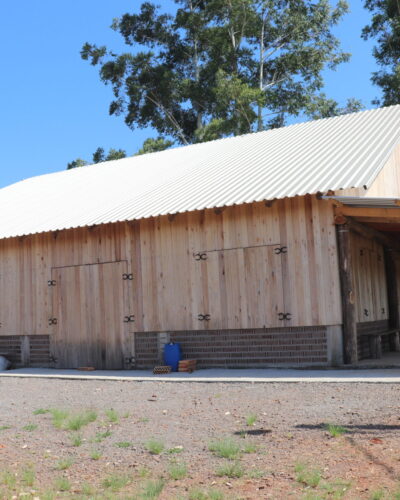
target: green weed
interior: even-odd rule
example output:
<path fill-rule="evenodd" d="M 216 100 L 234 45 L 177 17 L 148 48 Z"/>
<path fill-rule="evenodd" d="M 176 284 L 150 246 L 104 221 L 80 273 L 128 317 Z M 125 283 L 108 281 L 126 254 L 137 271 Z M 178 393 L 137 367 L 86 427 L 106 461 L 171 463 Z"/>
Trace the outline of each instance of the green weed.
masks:
<path fill-rule="evenodd" d="M 88 425 L 89 423 L 94 422 L 97 418 L 97 414 L 94 410 L 90 410 L 77 414 L 69 418 L 65 424 L 65 428 L 72 431 L 78 431 L 84 426 Z"/>
<path fill-rule="evenodd" d="M 16 484 L 16 476 L 10 472 L 9 471 L 5 471 L 1 474 L 0 479 L 1 483 L 9 488 L 14 488 Z"/>
<path fill-rule="evenodd" d="M 326 429 L 332 437 L 339 437 L 345 433 L 348 432 L 346 428 L 342 426 L 338 425 L 330 424 L 326 424 L 325 429 L 326 427 Z"/>
<path fill-rule="evenodd" d="M 145 444 L 145 446 L 146 450 L 152 454 L 156 455 L 161 454 L 164 449 L 164 447 L 165 447 L 163 442 L 155 439 L 149 439 Z"/>
<path fill-rule="evenodd" d="M 253 414 L 250 414 L 250 415 L 246 417 L 246 424 L 249 426 L 254 426 L 254 425 L 257 420 L 257 415 Z"/>
<path fill-rule="evenodd" d="M 113 434 L 108 430 L 106 431 L 101 433 L 97 433 L 94 439 L 92 440 L 95 442 L 101 442 L 108 437 L 109 437 Z"/>
<path fill-rule="evenodd" d="M 188 470 L 186 465 L 182 463 L 173 463 L 175 464 L 171 464 L 168 470 L 169 475 L 171 479 L 176 480 L 184 479 L 187 475 Z"/>
<path fill-rule="evenodd" d="M 4 430 L 11 429 L 11 426 L 6 425 L 2 425 L 1 427 L 0 425 L 0 431 Z"/>
<path fill-rule="evenodd" d="M 254 453 L 257 451 L 257 447 L 254 443 L 248 442 L 246 443 L 245 443 L 242 449 L 243 453 L 249 454 L 250 453 Z"/>
<path fill-rule="evenodd" d="M 220 466 L 216 469 L 216 475 L 220 477 L 224 477 L 225 476 L 231 478 L 239 478 L 243 476 L 244 472 L 240 464 L 241 463 L 236 462 L 230 463 L 232 462 L 229 462 L 225 464 Z"/>
<path fill-rule="evenodd" d="M 116 423 L 119 421 L 119 417 L 117 412 L 113 409 L 108 409 L 110 410 L 106 410 L 105 413 L 109 421 L 109 422 Z"/>
<path fill-rule="evenodd" d="M 102 484 L 104 488 L 110 489 L 115 492 L 118 491 L 124 487 L 129 483 L 129 479 L 127 476 L 115 475 L 110 475 L 102 481 Z"/>
<path fill-rule="evenodd" d="M 69 491 L 70 491 L 71 487 L 71 483 L 70 482 L 67 478 L 63 477 L 60 477 L 56 479 L 54 485 L 57 490 L 62 492 Z"/>
<path fill-rule="evenodd" d="M 240 452 L 240 447 L 238 443 L 231 438 L 227 437 L 219 440 L 214 441 L 209 444 L 209 450 L 219 457 L 230 459 L 236 459 Z"/>
<path fill-rule="evenodd" d="M 93 450 L 90 455 L 90 458 L 93 460 L 98 460 L 102 457 L 102 453 L 98 450 Z"/>
<path fill-rule="evenodd" d="M 165 481 L 161 478 L 153 481 L 147 481 L 144 486 L 140 498 L 144 500 L 149 500 L 157 498 L 161 493 L 164 487 L 165 483 Z"/>
<path fill-rule="evenodd" d="M 22 428 L 24 431 L 28 431 L 31 432 L 37 429 L 38 427 L 38 425 L 34 424 L 29 424 L 27 425 Z"/>
<path fill-rule="evenodd" d="M 295 466 L 296 477 L 296 481 L 310 487 L 314 488 L 318 486 L 321 480 L 321 472 L 317 469 L 308 469 L 306 465 L 300 463 Z"/>
<path fill-rule="evenodd" d="M 197 488 L 192 490 L 189 493 L 189 500 L 207 500 L 208 496 L 203 490 Z"/>
<path fill-rule="evenodd" d="M 34 484 L 36 476 L 35 472 L 32 468 L 28 468 L 24 470 L 23 470 L 21 478 L 23 483 L 27 486 L 32 487 Z"/>
<path fill-rule="evenodd" d="M 63 426 L 65 421 L 68 417 L 70 412 L 66 411 L 57 409 L 51 409 L 50 412 L 52 416 L 52 422 L 54 426 L 58 429 L 61 429 Z"/>
<path fill-rule="evenodd" d="M 56 469 L 59 470 L 66 470 L 70 467 L 71 467 L 74 462 L 74 460 L 70 458 L 66 458 L 68 459 L 63 459 L 58 461 L 56 465 Z"/>
<path fill-rule="evenodd" d="M 46 409 L 40 408 L 38 409 L 34 411 L 33 410 L 33 415 L 40 415 L 50 413 L 50 409 Z"/>
<path fill-rule="evenodd" d="M 128 448 L 132 446 L 132 443 L 131 442 L 123 441 L 121 442 L 119 442 L 115 443 L 116 446 L 120 448 Z"/>
<path fill-rule="evenodd" d="M 81 445 L 83 441 L 82 435 L 78 433 L 72 433 L 70 436 L 71 444 L 76 447 L 82 446 Z"/>

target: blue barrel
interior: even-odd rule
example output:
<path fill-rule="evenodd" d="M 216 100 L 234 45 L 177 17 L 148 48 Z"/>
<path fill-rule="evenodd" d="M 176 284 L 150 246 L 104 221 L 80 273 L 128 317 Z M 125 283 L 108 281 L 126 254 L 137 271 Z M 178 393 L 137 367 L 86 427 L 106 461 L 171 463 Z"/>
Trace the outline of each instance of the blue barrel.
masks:
<path fill-rule="evenodd" d="M 165 344 L 164 349 L 164 361 L 165 365 L 171 366 L 173 372 L 174 371 L 178 371 L 179 362 L 181 359 L 181 351 L 180 344 L 178 343 L 168 343 L 170 344 Z"/>

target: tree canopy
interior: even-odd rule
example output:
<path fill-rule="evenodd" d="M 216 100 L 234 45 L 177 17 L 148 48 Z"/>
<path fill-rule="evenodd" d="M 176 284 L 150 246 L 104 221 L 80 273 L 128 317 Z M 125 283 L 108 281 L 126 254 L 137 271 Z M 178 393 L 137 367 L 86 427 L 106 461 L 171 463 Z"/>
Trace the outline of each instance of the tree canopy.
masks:
<path fill-rule="evenodd" d="M 364 39 L 375 38 L 378 44 L 374 47 L 373 54 L 378 64 L 382 69 L 372 74 L 372 81 L 381 88 L 383 96 L 381 100 L 376 99 L 375 103 L 385 105 L 400 104 L 400 3 L 396 0 L 366 0 L 365 7 L 372 12 L 372 16 L 371 23 L 363 29 L 363 35 Z"/>

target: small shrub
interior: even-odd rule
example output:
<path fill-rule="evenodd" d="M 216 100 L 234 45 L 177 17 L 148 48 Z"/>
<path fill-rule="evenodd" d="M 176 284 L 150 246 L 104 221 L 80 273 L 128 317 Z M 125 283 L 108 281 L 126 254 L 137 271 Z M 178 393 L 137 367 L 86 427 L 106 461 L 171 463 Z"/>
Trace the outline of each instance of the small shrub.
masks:
<path fill-rule="evenodd" d="M 58 461 L 56 465 L 56 469 L 59 470 L 66 470 L 70 467 L 71 467 L 74 462 L 73 459 L 69 458 L 65 459 L 63 459 Z"/>
<path fill-rule="evenodd" d="M 217 456 L 222 458 L 233 459 L 237 458 L 240 452 L 240 447 L 238 443 L 232 439 L 230 437 L 211 442 L 209 445 L 209 450 Z"/>
<path fill-rule="evenodd" d="M 9 429 L 12 427 L 7 425 L 3 425 L 1 426 L 0 427 L 0 431 Z"/>
<path fill-rule="evenodd" d="M 25 431 L 27 431 L 31 432 L 37 429 L 38 427 L 38 425 L 34 424 L 29 424 L 23 427 L 24 432 Z"/>
<path fill-rule="evenodd" d="M 110 489 L 115 492 L 116 491 L 118 491 L 124 487 L 129 483 L 129 478 L 126 476 L 115 475 L 111 475 L 109 476 L 103 480 L 102 484 L 104 488 Z"/>
<path fill-rule="evenodd" d="M 152 454 L 157 455 L 161 453 L 164 449 L 164 443 L 158 440 L 154 439 L 149 439 L 145 444 L 145 446 L 146 450 Z"/>
<path fill-rule="evenodd" d="M 70 435 L 71 443 L 73 446 L 77 447 L 81 446 L 81 445 L 83 441 L 82 435 L 78 433 L 74 433 Z"/>
<path fill-rule="evenodd" d="M 342 426 L 338 425 L 330 424 L 326 424 L 325 429 L 326 427 L 326 429 L 332 437 L 339 437 L 345 433 L 348 432 L 346 428 Z"/>
<path fill-rule="evenodd" d="M 251 479 L 260 479 L 260 478 L 264 477 L 265 473 L 263 472 L 265 471 L 254 469 L 247 473 L 247 476 Z"/>
<path fill-rule="evenodd" d="M 50 411 L 51 410 L 47 409 L 40 408 L 38 409 L 34 411 L 33 410 L 33 415 L 40 415 L 50 413 Z"/>
<path fill-rule="evenodd" d="M 246 417 L 246 422 L 247 426 L 253 426 L 257 420 L 257 415 L 253 414 L 250 414 L 250 415 Z"/>
<path fill-rule="evenodd" d="M 139 477 L 143 478 L 147 478 L 150 474 L 150 470 L 145 467 L 142 467 L 138 469 L 138 471 Z"/>
<path fill-rule="evenodd" d="M 69 480 L 67 478 L 63 477 L 60 477 L 56 479 L 54 484 L 56 489 L 61 492 L 68 491 L 71 489 L 71 484 Z"/>
<path fill-rule="evenodd" d="M 158 498 L 158 497 L 161 493 L 164 487 L 165 483 L 165 481 L 161 478 L 153 481 L 147 481 L 144 486 L 143 491 L 140 497 L 140 498 L 144 500 L 148 500 Z"/>
<path fill-rule="evenodd" d="M 380 489 L 381 490 L 377 490 L 371 493 L 370 500 L 379 500 L 383 499 L 385 495 L 384 490 Z"/>
<path fill-rule="evenodd" d="M 227 476 L 225 477 L 234 478 L 239 478 L 243 476 L 244 472 L 241 466 L 238 462 L 233 462 L 235 463 L 227 463 L 217 468 L 216 473 L 217 476 L 222 477 Z"/>
<path fill-rule="evenodd" d="M 82 493 L 84 495 L 88 496 L 92 496 L 94 493 L 94 489 L 92 485 L 89 484 L 91 483 L 84 482 L 81 487 Z"/>
<path fill-rule="evenodd" d="M 34 470 L 31 468 L 27 468 L 29 469 L 25 469 L 22 473 L 22 482 L 27 486 L 31 487 L 34 485 L 35 479 L 36 476 Z"/>
<path fill-rule="evenodd" d="M 176 464 L 171 464 L 171 465 L 168 470 L 169 475 L 171 479 L 176 480 L 184 479 L 187 475 L 187 467 L 185 464 L 181 463 L 174 463 Z"/>
<path fill-rule="evenodd" d="M 110 410 L 106 410 L 105 413 L 109 421 L 113 423 L 117 423 L 119 421 L 119 417 L 117 412 L 113 409 L 108 409 Z"/>
<path fill-rule="evenodd" d="M 132 444 L 131 442 L 123 441 L 121 442 L 119 442 L 115 443 L 116 446 L 120 448 L 129 448 Z"/>
<path fill-rule="evenodd" d="M 99 460 L 101 458 L 102 454 L 99 450 L 93 450 L 90 455 L 91 459 L 94 460 Z"/>
<path fill-rule="evenodd" d="M 296 478 L 297 482 L 301 483 L 307 486 L 314 488 L 318 486 L 321 480 L 321 472 L 317 469 L 309 469 L 303 464 L 296 464 L 295 471 L 297 475 Z"/>

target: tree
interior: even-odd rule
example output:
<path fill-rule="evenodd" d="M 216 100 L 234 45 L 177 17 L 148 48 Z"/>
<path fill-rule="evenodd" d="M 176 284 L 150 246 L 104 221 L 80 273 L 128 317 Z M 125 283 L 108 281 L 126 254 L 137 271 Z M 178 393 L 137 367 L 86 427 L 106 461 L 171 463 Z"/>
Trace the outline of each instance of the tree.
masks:
<path fill-rule="evenodd" d="M 77 158 L 77 159 L 67 164 L 67 169 L 71 169 L 81 167 L 87 165 L 87 162 L 84 160 L 80 158 Z"/>
<path fill-rule="evenodd" d="M 169 148 L 173 145 L 173 141 L 167 140 L 161 137 L 155 138 L 157 139 L 150 138 L 146 140 L 136 154 L 137 155 L 141 155 L 149 153 L 162 151 Z"/>
<path fill-rule="evenodd" d="M 92 164 L 102 163 L 101 162 L 121 159 L 126 157 L 126 153 L 123 149 L 119 149 L 118 150 L 111 148 L 107 154 L 107 156 L 103 148 L 99 147 L 92 155 Z M 77 159 L 67 164 L 67 169 L 71 169 L 89 165 L 89 162 L 78 157 Z"/>
<path fill-rule="evenodd" d="M 391 105 L 400 103 L 400 3 L 396 0 L 366 0 L 365 7 L 373 13 L 371 23 L 363 29 L 362 35 L 364 39 L 375 38 L 377 43 L 373 50 L 373 54 L 377 62 L 383 69 L 372 74 L 372 81 L 382 89 L 383 97 L 381 100 L 375 100 L 375 104 Z"/>
<path fill-rule="evenodd" d="M 104 46 L 86 43 L 81 50 L 82 58 L 99 67 L 101 81 L 112 86 L 114 96 L 109 109 L 110 115 L 123 115 L 128 127 L 152 127 L 160 134 L 160 138 L 170 137 L 179 144 L 186 144 L 283 125 L 288 117 L 308 112 L 311 107 L 326 106 L 326 98 L 320 92 L 323 86 L 322 72 L 326 67 L 333 68 L 350 57 L 342 52 L 332 30 L 347 10 L 347 4 L 342 0 L 333 8 L 327 0 L 189 0 L 176 0 L 177 8 L 173 15 L 161 12 L 160 8 L 149 2 L 142 3 L 139 13 L 124 15 L 113 22 L 112 28 L 122 36 L 130 51 L 118 54 Z"/>

